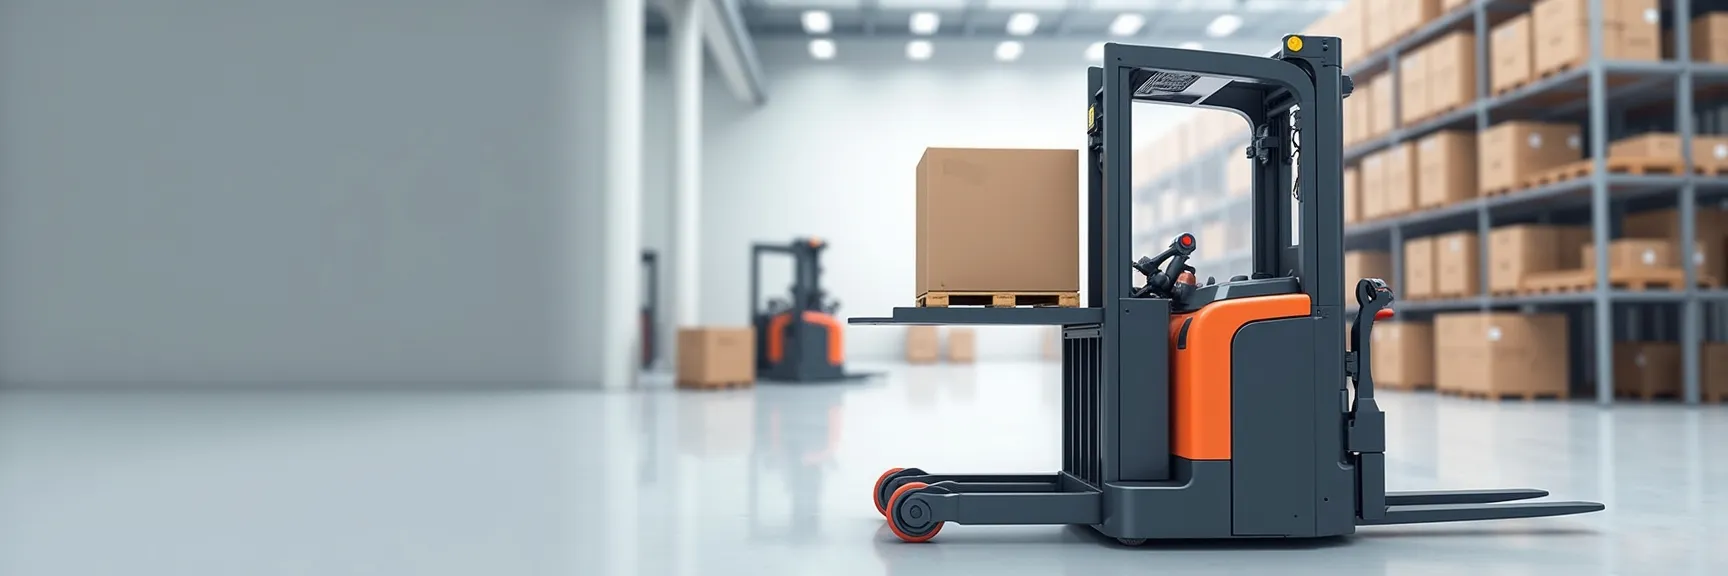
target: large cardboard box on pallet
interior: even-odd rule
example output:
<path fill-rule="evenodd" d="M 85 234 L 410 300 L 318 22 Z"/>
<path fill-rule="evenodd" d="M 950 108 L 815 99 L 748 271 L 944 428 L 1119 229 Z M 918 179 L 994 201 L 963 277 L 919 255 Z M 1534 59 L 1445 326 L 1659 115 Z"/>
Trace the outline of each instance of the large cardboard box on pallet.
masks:
<path fill-rule="evenodd" d="M 1453 10 L 1461 8 L 1470 4 L 1471 0 L 1442 0 L 1441 6 L 1442 14 L 1450 13 Z"/>
<path fill-rule="evenodd" d="M 1678 162 L 1682 160 L 1682 144 L 1680 135 L 1671 133 L 1648 133 L 1620 139 L 1612 142 L 1609 147 L 1609 158 L 1654 160 Z"/>
<path fill-rule="evenodd" d="M 1391 27 L 1384 24 L 1391 19 L 1394 3 L 1381 0 L 1362 0 L 1362 17 L 1364 25 L 1359 41 L 1363 42 L 1364 53 L 1373 53 L 1396 38 Z"/>
<path fill-rule="evenodd" d="M 1615 342 L 1613 348 L 1613 389 L 1617 395 L 1637 397 L 1647 399 L 1662 397 L 1678 396 L 1683 386 L 1681 372 L 1681 351 L 1678 343 L 1666 342 Z"/>
<path fill-rule="evenodd" d="M 1722 342 L 1705 342 L 1702 348 L 1700 358 L 1700 382 L 1703 399 L 1712 402 L 1719 402 L 1728 401 L 1728 343 Z"/>
<path fill-rule="evenodd" d="M 1361 210 L 1361 172 L 1356 166 L 1346 167 L 1343 173 L 1343 219 L 1346 224 L 1356 223 L 1362 219 Z"/>
<path fill-rule="evenodd" d="M 913 364 L 928 364 L 937 362 L 940 358 L 940 334 L 936 326 L 909 326 L 906 331 L 905 352 L 906 362 Z"/>
<path fill-rule="evenodd" d="M 1429 51 L 1428 45 L 1413 50 L 1398 60 L 1398 79 L 1399 119 L 1401 125 L 1408 126 L 1427 116 L 1429 109 L 1429 92 L 1431 88 L 1426 55 Z"/>
<path fill-rule="evenodd" d="M 1392 3 L 1388 10 L 1389 22 L 1392 32 L 1391 36 L 1395 38 L 1407 35 L 1417 30 L 1436 18 L 1441 14 L 1440 0 L 1399 0 Z"/>
<path fill-rule="evenodd" d="M 1435 346 L 1432 323 L 1398 321 L 1377 324 L 1372 332 L 1373 347 L 1372 352 L 1373 377 L 1376 384 L 1401 389 L 1416 389 L 1432 387 L 1434 383 Z"/>
<path fill-rule="evenodd" d="M 701 327 L 679 329 L 677 336 L 677 352 L 676 382 L 681 387 L 713 388 L 752 384 L 756 378 L 755 329 L 747 327 Z"/>
<path fill-rule="evenodd" d="M 1365 156 L 1360 166 L 1361 219 L 1366 221 L 1380 218 L 1386 215 L 1385 163 L 1383 153 L 1375 152 Z"/>
<path fill-rule="evenodd" d="M 1393 75 L 1389 73 L 1382 73 L 1370 80 L 1372 102 L 1369 107 L 1370 116 L 1370 128 L 1365 137 L 1369 139 L 1380 137 L 1391 132 L 1396 126 L 1396 118 L 1394 114 L 1394 100 L 1397 94 L 1396 87 L 1393 83 Z"/>
<path fill-rule="evenodd" d="M 1471 394 L 1555 396 L 1567 395 L 1569 379 L 1567 325 L 1566 316 L 1559 314 L 1483 313 L 1438 314 L 1435 318 L 1436 357 L 1444 360 L 1436 362 L 1436 385 L 1439 390 Z"/>
<path fill-rule="evenodd" d="M 1694 249 L 1690 257 L 1700 273 L 1719 282 L 1728 280 L 1728 254 L 1723 253 L 1728 244 L 1728 213 L 1719 208 L 1709 207 L 1698 207 L 1695 211 L 1694 231 L 1695 237 Z M 1678 209 L 1665 209 L 1627 215 L 1622 223 L 1622 230 L 1625 236 L 1632 238 L 1663 239 L 1672 246 L 1681 245 L 1681 233 Z M 1677 261 L 1672 265 L 1677 268 L 1683 265 Z"/>
<path fill-rule="evenodd" d="M 1623 238 L 1614 240 L 1609 244 L 1608 251 L 1609 270 L 1614 271 L 1657 270 L 1678 270 L 1681 266 L 1675 244 L 1665 239 Z M 1593 270 L 1596 260 L 1594 244 L 1586 244 L 1581 250 L 1581 257 L 1584 263 L 1584 268 Z"/>
<path fill-rule="evenodd" d="M 1694 145 L 1693 152 L 1694 165 L 1705 166 L 1714 166 L 1720 169 L 1728 168 L 1728 136 L 1717 136 L 1695 135 L 1693 141 Z"/>
<path fill-rule="evenodd" d="M 948 329 L 946 355 L 949 362 L 967 364 L 974 363 L 977 358 L 977 333 L 975 329 L 963 327 L 953 327 Z"/>
<path fill-rule="evenodd" d="M 1577 257 L 1580 244 L 1566 245 L 1562 238 L 1574 238 L 1579 231 L 1587 232 L 1587 228 L 1531 224 L 1496 227 L 1490 233 L 1489 254 L 1490 262 L 1488 282 L 1490 290 L 1499 293 L 1522 291 L 1525 280 L 1534 274 L 1573 269 L 1577 266 L 1562 266 Z"/>
<path fill-rule="evenodd" d="M 1692 21 L 1690 33 L 1691 56 L 1692 60 L 1728 64 L 1728 12 L 1711 12 L 1699 16 Z"/>
<path fill-rule="evenodd" d="M 1375 101 L 1372 83 L 1364 81 L 1357 84 L 1355 94 L 1343 102 L 1344 115 L 1344 137 L 1346 145 L 1354 145 L 1370 138 L 1373 126 L 1373 117 L 1372 108 Z"/>
<path fill-rule="evenodd" d="M 929 148 L 917 166 L 916 219 L 915 298 L 934 292 L 1079 294 L 1079 228 L 1078 195 L 1080 159 L 1079 150 Z"/>
<path fill-rule="evenodd" d="M 1478 194 L 1476 162 L 1477 158 L 1477 139 L 1475 133 L 1463 131 L 1444 131 L 1427 136 L 1417 142 L 1415 153 L 1417 165 L 1417 205 L 1422 208 L 1441 207 L 1470 199 Z"/>
<path fill-rule="evenodd" d="M 1535 74 L 1541 75 L 1571 68 L 1588 60 L 1590 31 L 1588 5 L 1589 0 L 1539 0 L 1532 8 L 1533 29 L 1535 33 L 1533 68 Z M 1656 61 L 1661 59 L 1661 19 L 1656 0 L 1604 0 L 1603 54 L 1606 59 L 1626 61 Z"/>
<path fill-rule="evenodd" d="M 1340 58 L 1345 67 L 1354 66 L 1366 53 L 1366 43 L 1363 36 L 1365 23 L 1363 11 L 1364 5 L 1361 0 L 1351 0 L 1333 14 L 1333 30 L 1340 39 L 1341 45 Z"/>
<path fill-rule="evenodd" d="M 1424 117 L 1452 110 L 1475 102 L 1477 86 L 1476 37 L 1472 32 L 1461 31 L 1448 34 L 1424 47 L 1424 71 L 1428 76 Z"/>
<path fill-rule="evenodd" d="M 1494 28 L 1490 36 L 1490 93 L 1502 93 L 1529 82 L 1533 76 L 1533 37 L 1531 14 L 1525 13 L 1501 23 Z"/>
<path fill-rule="evenodd" d="M 1398 288 L 1395 284 L 1396 280 L 1391 277 L 1391 267 L 1389 253 L 1381 251 L 1347 251 L 1344 256 L 1344 266 L 1345 280 L 1344 284 L 1345 302 L 1349 304 L 1355 304 L 1355 289 L 1358 282 L 1365 278 L 1377 278 L 1388 282 L 1396 292 Z"/>
<path fill-rule="evenodd" d="M 1588 226 L 1559 226 L 1558 230 L 1557 239 L 1560 251 L 1560 257 L 1556 270 L 1580 270 L 1586 267 L 1581 255 L 1580 248 L 1593 243 L 1594 235 L 1592 228 Z"/>
<path fill-rule="evenodd" d="M 1480 292 L 1479 255 L 1478 238 L 1476 232 L 1462 231 L 1435 236 L 1435 296 L 1446 298 L 1476 296 Z"/>
<path fill-rule="evenodd" d="M 1579 127 L 1575 124 L 1522 121 L 1512 121 L 1495 125 L 1481 133 L 1478 144 L 1478 184 L 1484 193 L 1492 191 L 1516 188 L 1537 174 L 1580 160 L 1583 156 Z"/>
<path fill-rule="evenodd" d="M 1383 176 L 1384 198 L 1382 208 L 1387 215 L 1397 215 L 1412 211 L 1416 206 L 1416 156 L 1413 142 L 1405 142 L 1388 147 L 1383 154 Z"/>
<path fill-rule="evenodd" d="M 1435 241 L 1433 237 L 1422 237 L 1404 241 L 1403 273 L 1404 277 L 1397 296 L 1413 300 L 1430 299 L 1436 297 L 1436 256 Z"/>

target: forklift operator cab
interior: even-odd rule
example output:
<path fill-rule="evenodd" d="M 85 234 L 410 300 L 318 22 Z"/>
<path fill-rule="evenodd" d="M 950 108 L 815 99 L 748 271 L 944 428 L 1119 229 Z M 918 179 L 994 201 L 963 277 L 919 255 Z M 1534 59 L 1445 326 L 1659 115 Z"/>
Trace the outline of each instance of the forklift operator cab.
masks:
<path fill-rule="evenodd" d="M 838 307 L 820 286 L 820 256 L 827 244 L 815 238 L 796 239 L 791 244 L 756 244 L 752 250 L 750 303 L 757 342 L 756 351 L 758 372 L 764 379 L 791 382 L 840 380 L 845 378 L 843 328 L 834 315 Z M 764 309 L 759 302 L 761 265 L 763 257 L 771 254 L 790 255 L 794 261 L 794 276 L 789 299 L 772 299 Z"/>
<path fill-rule="evenodd" d="M 1391 317 L 1392 291 L 1379 279 L 1344 279 L 1342 201 L 1342 104 L 1353 84 L 1340 70 L 1337 37 L 1288 36 L 1280 53 L 1268 57 L 1106 43 L 1103 66 L 1090 69 L 1086 200 L 1089 208 L 1087 307 L 1078 310 L 988 309 L 938 312 L 901 308 L 889 319 L 852 319 L 859 324 L 1060 324 L 1063 328 L 1063 465 L 1055 474 L 933 474 L 917 468 L 892 469 L 880 476 L 871 496 L 894 534 L 910 543 L 928 541 L 948 522 L 965 525 L 1085 525 L 1129 545 L 1155 539 L 1309 538 L 1354 534 L 1358 526 L 1547 517 L 1600 511 L 1602 504 L 1589 502 L 1518 502 L 1548 495 L 1536 489 L 1388 493 L 1385 484 L 1385 416 L 1375 401 L 1369 350 L 1373 321 Z M 1136 101 L 1216 108 L 1240 113 L 1252 128 L 1252 275 L 1203 282 L 1188 261 L 1204 240 L 1182 233 L 1156 256 L 1131 261 L 1130 112 Z M 1345 349 L 1346 310 L 1341 281 L 1354 283 L 1357 312 Z M 1146 279 L 1135 287 L 1135 271 Z"/>

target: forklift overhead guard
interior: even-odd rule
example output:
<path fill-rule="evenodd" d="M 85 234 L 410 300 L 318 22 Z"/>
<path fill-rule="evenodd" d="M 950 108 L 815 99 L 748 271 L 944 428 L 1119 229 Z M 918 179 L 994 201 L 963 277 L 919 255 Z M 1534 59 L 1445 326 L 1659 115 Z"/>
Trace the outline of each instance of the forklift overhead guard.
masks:
<path fill-rule="evenodd" d="M 1344 279 L 1343 261 L 1341 106 L 1353 83 L 1340 72 L 1338 38 L 1288 35 L 1279 54 L 1267 57 L 1106 43 L 1103 66 L 1090 68 L 1088 89 L 1089 183 L 1083 193 L 1089 208 L 1087 307 L 1079 310 L 897 308 L 892 318 L 854 319 L 855 324 L 1061 324 L 1063 328 L 1063 454 L 1061 471 L 1048 474 L 933 474 L 917 468 L 891 469 L 878 478 L 871 498 L 893 533 L 907 542 L 927 542 L 948 522 L 964 525 L 1085 525 L 1129 545 L 1152 539 L 1311 538 L 1353 534 L 1358 526 L 1549 517 L 1604 510 L 1594 502 L 1515 502 L 1548 496 L 1541 489 L 1388 493 L 1385 484 L 1385 416 L 1375 401 L 1370 351 L 1373 322 L 1390 317 L 1393 293 L 1381 279 Z M 1252 164 L 1252 274 L 1198 286 L 1189 260 L 1202 240 L 1183 233 L 1156 257 L 1131 259 L 1130 114 L 1135 100 L 1230 110 L 1247 119 L 1262 160 Z M 1343 282 L 1354 282 L 1359 309 L 1345 350 Z M 1147 279 L 1136 289 L 1135 271 Z"/>

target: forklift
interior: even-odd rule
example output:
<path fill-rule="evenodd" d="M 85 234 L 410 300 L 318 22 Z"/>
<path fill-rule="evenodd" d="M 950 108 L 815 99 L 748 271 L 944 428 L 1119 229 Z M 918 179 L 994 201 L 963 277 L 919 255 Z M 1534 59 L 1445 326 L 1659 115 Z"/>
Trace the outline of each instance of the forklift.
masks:
<path fill-rule="evenodd" d="M 1346 350 L 1343 258 L 1341 106 L 1354 84 L 1340 71 L 1339 38 L 1291 35 L 1274 56 L 1255 56 L 1108 43 L 1102 65 L 1089 68 L 1087 199 L 1089 211 L 1087 306 L 1080 308 L 955 309 L 896 308 L 890 318 L 854 318 L 853 324 L 941 324 L 1060 325 L 1063 330 L 1063 455 L 1061 472 L 1046 474 L 933 474 L 917 468 L 891 469 L 879 477 L 871 497 L 894 535 L 907 542 L 928 542 L 948 523 L 964 525 L 1085 525 L 1130 547 L 1151 540 L 1313 538 L 1347 536 L 1366 526 L 1550 517 L 1602 511 L 1594 502 L 1528 502 L 1549 495 L 1543 490 L 1388 492 L 1385 485 L 1385 414 L 1376 406 L 1370 351 L 1373 322 L 1392 317 L 1393 293 L 1381 279 L 1355 280 L 1356 315 Z M 1253 165 L 1252 274 L 1202 282 L 1190 261 L 1201 240 L 1184 232 L 1156 257 L 1131 260 L 1130 115 L 1136 101 L 1230 110 L 1244 116 L 1254 132 L 1246 153 Z M 1136 288 L 1135 271 L 1147 278 Z"/>
<path fill-rule="evenodd" d="M 757 342 L 756 357 L 758 376 L 764 380 L 786 382 L 832 382 L 862 377 L 846 373 L 844 366 L 843 326 L 834 315 L 839 306 L 820 286 L 820 256 L 827 246 L 820 238 L 798 238 L 788 244 L 754 244 L 752 252 L 749 296 Z M 789 299 L 770 299 L 763 308 L 760 292 L 762 261 L 768 255 L 791 256 L 795 265 Z"/>

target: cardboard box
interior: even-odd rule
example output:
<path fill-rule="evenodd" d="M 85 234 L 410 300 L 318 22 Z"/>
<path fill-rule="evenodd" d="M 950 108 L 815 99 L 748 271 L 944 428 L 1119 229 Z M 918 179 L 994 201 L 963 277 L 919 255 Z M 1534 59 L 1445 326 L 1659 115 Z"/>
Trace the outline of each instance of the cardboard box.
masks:
<path fill-rule="evenodd" d="M 1728 239 L 1728 213 L 1719 208 L 1699 206 L 1695 211 L 1694 234 L 1696 243 L 1692 258 L 1701 273 L 1719 281 L 1728 279 L 1728 259 L 1722 251 Z M 1622 222 L 1623 235 L 1630 238 L 1662 239 L 1674 247 L 1681 244 L 1679 213 L 1676 208 L 1628 214 Z"/>
<path fill-rule="evenodd" d="M 1394 99 L 1397 93 L 1393 81 L 1392 75 L 1388 73 L 1383 73 L 1369 81 L 1373 101 L 1369 107 L 1371 116 L 1369 130 L 1367 138 L 1372 139 L 1389 133 L 1395 128 Z"/>
<path fill-rule="evenodd" d="M 1532 224 L 1500 226 L 1490 232 L 1489 256 L 1490 260 L 1489 277 L 1489 290 L 1499 293 L 1520 291 L 1527 277 L 1533 274 L 1571 269 L 1562 266 L 1563 256 L 1567 251 L 1576 257 L 1581 246 L 1570 246 L 1563 248 L 1562 235 L 1566 227 Z"/>
<path fill-rule="evenodd" d="M 1406 390 L 1433 387 L 1435 378 L 1435 349 L 1433 327 L 1432 323 L 1400 321 L 1377 323 L 1371 332 L 1373 378 L 1376 384 Z"/>
<path fill-rule="evenodd" d="M 1371 53 L 1377 51 L 1397 37 L 1391 27 L 1383 24 L 1391 20 L 1394 3 L 1381 0 L 1362 0 L 1362 15 L 1364 26 L 1362 33 L 1362 40 L 1364 44 L 1364 53 Z"/>
<path fill-rule="evenodd" d="M 1416 155 L 1413 143 L 1406 142 L 1389 147 L 1383 154 L 1383 176 L 1384 198 L 1382 207 L 1387 215 L 1397 215 L 1412 211 L 1416 205 Z"/>
<path fill-rule="evenodd" d="M 1581 256 L 1581 247 L 1593 244 L 1594 236 L 1592 228 L 1588 226 L 1557 226 L 1557 239 L 1559 246 L 1559 258 L 1556 270 L 1580 270 L 1586 268 Z"/>
<path fill-rule="evenodd" d="M 1399 115 L 1400 125 L 1409 126 L 1426 117 L 1429 112 L 1429 74 L 1426 66 L 1428 47 L 1424 46 L 1413 50 L 1408 54 L 1402 57 L 1398 63 L 1399 68 L 1398 81 Z"/>
<path fill-rule="evenodd" d="M 1615 342 L 1613 349 L 1613 388 L 1618 395 L 1628 395 L 1647 399 L 1669 396 L 1678 396 L 1682 390 L 1681 374 L 1682 366 L 1681 350 L 1677 343 L 1665 342 Z"/>
<path fill-rule="evenodd" d="M 1354 223 L 1362 219 L 1360 195 L 1361 179 L 1361 173 L 1359 169 L 1352 166 L 1344 169 L 1343 176 L 1343 221 L 1347 224 Z"/>
<path fill-rule="evenodd" d="M 1440 390 L 1486 394 L 1565 396 L 1569 388 L 1568 345 L 1566 316 L 1558 314 L 1479 313 L 1438 314 L 1435 318 L 1436 357 L 1446 359 L 1436 363 L 1436 385 Z"/>
<path fill-rule="evenodd" d="M 1533 77 L 1533 40 L 1532 17 L 1526 13 L 1510 19 L 1494 27 L 1490 37 L 1491 64 L 1489 73 L 1491 93 L 1499 94 L 1529 82 Z"/>
<path fill-rule="evenodd" d="M 1711 402 L 1719 402 L 1728 401 L 1728 343 L 1720 342 L 1705 342 L 1700 356 L 1700 380 L 1703 398 Z"/>
<path fill-rule="evenodd" d="M 1355 93 L 1351 97 L 1344 100 L 1343 108 L 1345 116 L 1344 121 L 1345 143 L 1350 146 L 1359 143 L 1369 138 L 1372 130 L 1372 107 L 1374 99 L 1372 84 L 1364 82 L 1357 85 Z"/>
<path fill-rule="evenodd" d="M 937 326 L 909 326 L 906 331 L 905 352 L 906 362 L 913 364 L 928 364 L 937 362 L 940 358 L 941 345 L 939 332 Z"/>
<path fill-rule="evenodd" d="M 1357 282 L 1365 278 L 1377 278 L 1391 283 L 1396 281 L 1391 276 L 1390 254 L 1382 251 L 1349 251 L 1345 254 L 1344 265 L 1345 277 L 1344 285 L 1345 301 L 1347 305 L 1355 305 L 1355 289 Z M 1393 286 L 1396 292 L 1397 287 Z"/>
<path fill-rule="evenodd" d="M 972 363 L 976 361 L 977 355 L 977 336 L 975 328 L 968 328 L 955 327 L 948 330 L 947 345 L 947 359 L 954 363 Z"/>
<path fill-rule="evenodd" d="M 1718 63 L 1728 63 L 1728 12 L 1714 12 L 1701 15 L 1692 21 L 1690 33 L 1691 56 L 1693 60 Z"/>
<path fill-rule="evenodd" d="M 1435 295 L 1443 298 L 1475 296 L 1479 293 L 1479 254 L 1477 233 L 1465 231 L 1451 233 L 1434 237 L 1435 245 Z"/>
<path fill-rule="evenodd" d="M 1616 140 L 1609 145 L 1609 158 L 1625 158 L 1671 160 L 1678 160 L 1683 158 L 1681 137 L 1677 134 L 1667 133 L 1650 133 Z"/>
<path fill-rule="evenodd" d="M 1590 25 L 1588 19 L 1588 0 L 1541 0 L 1532 7 L 1533 29 L 1535 33 L 1533 53 L 1533 70 L 1538 75 L 1570 68 L 1588 60 Z M 1605 0 L 1603 29 L 1603 54 L 1606 59 L 1628 61 L 1656 61 L 1662 58 L 1660 13 L 1655 0 Z"/>
<path fill-rule="evenodd" d="M 1393 38 L 1401 37 L 1417 30 L 1438 17 L 1441 13 L 1440 0 L 1397 0 L 1388 8 Z"/>
<path fill-rule="evenodd" d="M 1728 165 L 1728 136 L 1712 136 L 1694 135 L 1693 162 L 1698 165 L 1713 165 L 1717 166 Z"/>
<path fill-rule="evenodd" d="M 1459 9 L 1471 4 L 1471 0 L 1442 0 L 1441 5 L 1442 14 L 1449 13 L 1453 10 Z"/>
<path fill-rule="evenodd" d="M 1385 186 L 1385 161 L 1382 153 L 1377 152 L 1365 156 L 1360 167 L 1361 216 L 1363 220 L 1372 220 L 1380 218 L 1388 214 L 1385 205 L 1386 193 Z"/>
<path fill-rule="evenodd" d="M 1425 116 L 1433 116 L 1465 106 L 1475 101 L 1477 88 L 1476 37 L 1474 33 L 1461 31 L 1449 34 L 1429 44 L 1424 50 L 1424 71 L 1428 75 Z"/>
<path fill-rule="evenodd" d="M 1485 193 L 1492 190 L 1513 188 L 1541 172 L 1583 159 L 1583 153 L 1579 127 L 1573 124 L 1513 121 L 1498 124 L 1481 133 L 1478 145 L 1478 184 Z"/>
<path fill-rule="evenodd" d="M 1621 238 L 1610 243 L 1608 258 L 1610 270 L 1661 269 L 1676 269 L 1680 266 L 1672 243 L 1666 240 L 1633 238 Z M 1594 270 L 1595 256 L 1595 246 L 1586 244 L 1581 250 L 1581 255 L 1585 268 Z"/>
<path fill-rule="evenodd" d="M 1430 299 L 1436 297 L 1436 252 L 1434 237 L 1423 237 L 1405 241 L 1404 250 L 1403 272 L 1405 277 L 1401 286 L 1401 291 L 1394 296 L 1415 300 Z"/>
<path fill-rule="evenodd" d="M 681 387 L 707 387 L 753 383 L 756 378 L 756 364 L 755 333 L 753 328 L 715 327 L 681 328 L 677 335 L 677 352 L 676 382 Z"/>
<path fill-rule="evenodd" d="M 1078 150 L 1033 150 L 929 148 L 917 166 L 915 297 L 931 292 L 1077 292 L 1079 288 L 1079 226 L 1078 191 L 1080 155 Z"/>
<path fill-rule="evenodd" d="M 1478 193 L 1476 161 L 1477 157 L 1477 138 L 1474 133 L 1463 131 L 1447 131 L 1435 133 L 1423 138 L 1416 143 L 1415 155 L 1417 164 L 1416 193 L 1418 207 L 1431 208 L 1449 205 L 1475 197 Z"/>
<path fill-rule="evenodd" d="M 1363 5 L 1362 0 L 1351 0 L 1333 14 L 1333 28 L 1336 35 L 1340 40 L 1340 57 L 1344 66 L 1349 67 L 1358 62 L 1366 52 L 1366 41 L 1363 35 L 1364 26 Z"/>

